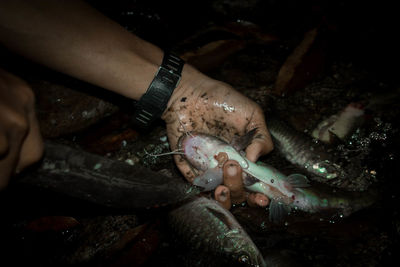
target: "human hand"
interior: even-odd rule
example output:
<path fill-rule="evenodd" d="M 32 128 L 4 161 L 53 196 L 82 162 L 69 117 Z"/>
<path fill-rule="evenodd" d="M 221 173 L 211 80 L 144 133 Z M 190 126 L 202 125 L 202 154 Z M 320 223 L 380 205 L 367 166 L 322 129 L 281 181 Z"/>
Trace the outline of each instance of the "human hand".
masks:
<path fill-rule="evenodd" d="M 43 142 L 40 133 L 39 128 L 34 109 L 34 95 L 31 89 L 25 82 L 11 74 L 0 69 L 0 190 L 6 187 L 11 176 L 21 171 L 26 167 L 39 160 L 43 153 Z"/>
<path fill-rule="evenodd" d="M 260 193 L 250 193 L 245 191 L 243 184 L 242 174 L 242 170 L 240 166 L 236 161 L 232 160 L 228 160 L 223 166 L 223 176 L 224 184 L 217 187 L 214 191 L 214 198 L 225 208 L 229 210 L 232 204 L 237 204 L 241 203 L 245 201 L 251 206 L 257 206 L 264 207 L 268 205 L 269 201 L 268 197 Z"/>
<path fill-rule="evenodd" d="M 228 142 L 232 140 L 234 136 L 241 136 L 253 129 L 257 129 L 252 141 L 246 149 L 246 157 L 250 160 L 254 162 L 261 156 L 271 151 L 273 147 L 270 135 L 267 129 L 261 108 L 254 102 L 233 89 L 232 87 L 224 83 L 212 79 L 200 73 L 188 65 L 185 65 L 181 81 L 179 85 L 175 90 L 162 117 L 165 121 L 167 126 L 167 132 L 171 148 L 176 150 L 179 137 L 186 132 L 191 131 L 195 131 L 210 134 L 221 138 Z M 182 157 L 175 155 L 174 157 L 178 167 L 188 181 L 193 182 L 195 175 L 189 165 Z M 241 187 L 235 188 L 230 188 L 225 185 L 216 189 L 216 195 L 223 196 L 217 192 L 223 193 L 229 190 L 231 195 L 242 194 L 242 198 L 246 199 L 247 193 L 236 191 Z M 247 199 L 259 204 L 256 200 L 259 195 L 249 194 Z M 241 181 L 241 169 L 231 176 Z"/>

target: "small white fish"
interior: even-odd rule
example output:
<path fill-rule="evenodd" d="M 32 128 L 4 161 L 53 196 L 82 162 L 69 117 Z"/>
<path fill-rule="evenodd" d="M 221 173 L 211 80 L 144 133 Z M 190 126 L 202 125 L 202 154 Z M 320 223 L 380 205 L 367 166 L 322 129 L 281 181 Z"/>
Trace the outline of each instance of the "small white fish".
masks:
<path fill-rule="evenodd" d="M 267 195 L 271 199 L 270 208 L 270 219 L 273 221 L 279 221 L 291 208 L 297 197 L 297 194 L 302 193 L 297 188 L 309 187 L 308 180 L 304 175 L 296 174 L 286 176 L 270 166 L 253 163 L 246 158 L 242 150 L 248 145 L 255 133 L 255 129 L 244 136 L 236 139 L 230 144 L 216 137 L 206 134 L 192 132 L 192 133 L 182 136 L 179 142 L 180 151 L 183 151 L 185 158 L 194 168 L 203 172 L 200 176 L 196 177 L 193 184 L 202 187 L 207 191 L 211 190 L 221 184 L 223 180 L 222 167 L 218 159 L 224 153 L 224 158 L 237 161 L 246 175 L 244 179 L 244 184 L 247 189 L 254 192 L 260 192 Z"/>

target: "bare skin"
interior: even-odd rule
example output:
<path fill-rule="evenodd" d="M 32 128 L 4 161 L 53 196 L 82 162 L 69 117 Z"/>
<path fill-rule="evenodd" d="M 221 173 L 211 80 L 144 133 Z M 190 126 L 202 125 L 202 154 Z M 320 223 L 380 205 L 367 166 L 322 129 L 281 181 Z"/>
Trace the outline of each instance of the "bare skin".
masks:
<path fill-rule="evenodd" d="M 79 1 L 61 1 L 43 0 L 21 1 L 17 0 L 9 1 L 0 1 L 0 42 L 10 49 L 38 63 L 74 77 L 133 99 L 140 99 L 147 89 L 162 60 L 163 54 L 162 50 L 130 33 L 123 28 L 83 2 Z M 248 158 L 253 161 L 272 149 L 272 143 L 266 127 L 262 111 L 256 104 L 236 91 L 228 85 L 212 79 L 202 74 L 189 65 L 185 65 L 180 84 L 175 90 L 162 117 L 166 121 L 169 140 L 172 149 L 176 148 L 177 139 L 185 130 L 196 130 L 222 137 L 228 141 L 236 134 L 242 134 L 254 128 L 258 128 L 257 136 L 246 150 Z M 0 88 L 0 167 L 0 184 L 3 189 L 7 184 L 11 175 L 40 158 L 43 148 L 33 108 L 33 95 L 26 84 L 18 79 L 19 83 L 3 83 Z M 189 172 L 189 166 L 175 157 L 178 167 L 190 182 L 193 178 L 193 174 Z M 18 114 L 18 124 L 9 123 L 9 118 L 13 118 L 12 114 Z M 11 77 L 3 72 L 2 76 Z M 23 89 L 19 91 L 14 89 L 18 87 Z M 7 101 L 10 97 L 14 101 Z M 14 136 L 16 130 L 19 134 Z"/>
<path fill-rule="evenodd" d="M 269 201 L 268 197 L 260 193 L 250 193 L 245 191 L 243 185 L 242 174 L 242 170 L 240 166 L 237 162 L 232 160 L 228 160 L 223 166 L 224 180 L 224 185 L 218 186 L 214 192 L 215 199 L 219 201 L 222 205 L 227 206 L 233 204 L 239 204 L 245 201 L 251 206 L 255 206 L 264 207 L 268 205 Z"/>
<path fill-rule="evenodd" d="M 273 149 L 272 141 L 266 126 L 264 116 L 262 110 L 256 103 L 242 95 L 227 84 L 219 81 L 214 80 L 200 73 L 187 64 L 184 69 L 186 75 L 175 90 L 162 117 L 167 124 L 168 135 L 170 143 L 172 149 L 176 149 L 179 137 L 186 132 L 195 131 L 210 134 L 224 139 L 229 142 L 236 135 L 241 136 L 255 128 L 257 129 L 255 137 L 250 145 L 246 148 L 246 155 L 248 159 L 254 162 L 261 156 L 269 152 Z M 195 175 L 185 161 L 176 155 L 175 159 L 178 167 L 188 180 L 192 181 Z"/>
<path fill-rule="evenodd" d="M 43 145 L 37 120 L 35 115 L 34 104 L 34 95 L 29 86 L 23 81 L 17 77 L 6 72 L 0 68 L 0 189 L 2 189 L 7 185 L 9 177 L 14 174 L 40 159 L 43 152 Z"/>
<path fill-rule="evenodd" d="M 224 139 L 229 142 L 236 135 L 241 136 L 255 128 L 257 129 L 255 137 L 251 143 L 246 149 L 246 155 L 248 159 L 254 162 L 261 156 L 266 154 L 273 149 L 272 141 L 266 126 L 264 116 L 262 110 L 256 103 L 242 95 L 227 84 L 208 78 L 189 66 L 185 66 L 186 77 L 182 77 L 180 85 L 176 89 L 168 104 L 168 108 L 164 113 L 162 117 L 167 124 L 168 136 L 172 150 L 177 149 L 177 144 L 179 137 L 187 132 L 193 131 L 207 133 Z M 241 199 L 250 199 L 250 202 L 254 200 L 261 206 L 267 205 L 252 194 L 245 193 L 242 182 L 241 173 L 240 169 L 240 175 L 233 175 L 232 181 L 236 179 L 235 187 L 228 188 L 224 190 L 217 188 L 215 192 L 223 194 L 222 199 L 226 193 L 226 190 L 229 189 L 232 197 L 237 198 L 239 194 Z M 177 155 L 175 161 L 178 167 L 188 181 L 192 182 L 196 175 L 192 169 L 182 157 Z M 192 75 L 198 78 L 191 78 Z M 215 199 L 220 199 L 217 195 Z"/>

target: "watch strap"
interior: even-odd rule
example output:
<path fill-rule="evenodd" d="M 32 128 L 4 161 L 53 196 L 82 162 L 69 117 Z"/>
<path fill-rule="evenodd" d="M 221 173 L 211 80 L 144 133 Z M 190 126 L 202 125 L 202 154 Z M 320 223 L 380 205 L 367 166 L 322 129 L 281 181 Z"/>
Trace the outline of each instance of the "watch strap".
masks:
<path fill-rule="evenodd" d="M 137 103 L 135 112 L 133 117 L 133 121 L 135 125 L 141 128 L 147 128 L 157 119 L 161 117 L 174 90 L 177 86 L 181 78 L 181 73 L 184 65 L 184 61 L 174 54 L 169 53 L 165 53 L 163 59 L 162 63 L 150 85 L 146 92 Z"/>

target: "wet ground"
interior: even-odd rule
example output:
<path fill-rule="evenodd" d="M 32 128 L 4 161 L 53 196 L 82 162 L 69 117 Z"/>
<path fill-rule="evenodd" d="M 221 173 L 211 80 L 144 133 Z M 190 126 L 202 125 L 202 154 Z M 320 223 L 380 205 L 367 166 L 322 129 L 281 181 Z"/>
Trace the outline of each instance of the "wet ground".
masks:
<path fill-rule="evenodd" d="M 362 191 L 372 187 L 379 189 L 379 197 L 373 205 L 348 217 L 293 214 L 281 225 L 271 224 L 268 219 L 268 209 L 250 208 L 245 204 L 234 207 L 231 211 L 248 232 L 263 254 L 283 266 L 397 266 L 400 262 L 397 249 L 400 239 L 400 222 L 397 166 L 399 156 L 399 83 L 395 69 L 390 62 L 398 62 L 398 52 L 393 44 L 393 23 L 389 8 L 358 3 L 307 3 L 264 1 L 221 1 L 194 3 L 200 12 L 194 13 L 188 4 L 174 2 L 155 5 L 155 1 L 119 1 L 113 6 L 97 3 L 96 7 L 140 36 L 166 48 L 173 48 L 190 60 L 210 76 L 228 83 L 256 101 L 264 109 L 266 116 L 277 115 L 300 132 L 310 134 L 319 122 L 338 112 L 352 102 L 363 103 L 367 119 L 346 140 L 334 143 L 331 147 L 345 157 L 357 159 L 366 172 L 372 174 L 368 182 L 355 180 L 349 182 L 352 191 Z M 40 189 L 15 185 L 0 195 L 2 210 L 1 246 L 12 261 L 52 266 L 58 265 L 107 266 L 219 266 L 218 260 L 190 249 L 170 231 L 164 219 L 169 208 L 152 209 L 131 214 L 123 213 Z M 29 64 L 23 70 L 15 63 L 13 69 L 25 77 L 39 94 L 38 108 L 43 134 L 48 138 L 135 166 L 141 165 L 168 175 L 179 175 L 171 157 L 153 157 L 148 155 L 169 152 L 165 129 L 161 122 L 148 133 L 138 132 L 130 126 L 131 102 L 107 93 L 95 94 L 90 86 L 45 69 L 31 73 Z M 318 32 L 306 54 L 302 59 L 301 69 L 290 85 L 290 90 L 276 91 L 276 81 L 282 66 L 304 38 L 304 33 L 316 28 Z M 284 173 L 301 172 L 274 151 L 261 159 Z M 203 47 L 218 41 L 223 42 L 225 47 L 215 62 L 212 48 Z M 185 7 L 187 12 L 177 14 L 176 6 Z M 67 88 L 77 94 L 58 94 Z M 79 98 L 81 105 L 71 105 Z"/>

